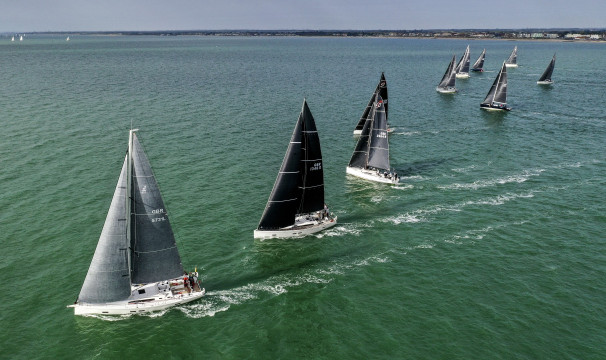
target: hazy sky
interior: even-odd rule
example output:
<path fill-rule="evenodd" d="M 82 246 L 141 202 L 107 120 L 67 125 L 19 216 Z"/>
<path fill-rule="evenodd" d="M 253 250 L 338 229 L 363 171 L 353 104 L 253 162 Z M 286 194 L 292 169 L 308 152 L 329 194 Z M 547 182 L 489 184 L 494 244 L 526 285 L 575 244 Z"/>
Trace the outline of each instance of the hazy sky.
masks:
<path fill-rule="evenodd" d="M 74 0 L 2 0 L 0 7 L 0 32 L 130 30 L 196 30 L 255 29 L 391 29 L 481 28 L 592 27 L 606 27 L 606 0 L 506 0 L 502 1 L 484 0 L 300 0 Z"/>

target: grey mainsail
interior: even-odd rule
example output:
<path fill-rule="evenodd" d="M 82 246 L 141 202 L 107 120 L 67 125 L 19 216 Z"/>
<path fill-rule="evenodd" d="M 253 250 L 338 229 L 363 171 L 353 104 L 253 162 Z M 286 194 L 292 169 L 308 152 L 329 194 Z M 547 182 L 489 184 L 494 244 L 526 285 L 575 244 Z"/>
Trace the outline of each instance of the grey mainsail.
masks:
<path fill-rule="evenodd" d="M 375 96 L 378 92 L 383 99 L 385 105 L 386 113 L 386 117 L 388 117 L 388 93 L 387 89 L 386 80 L 383 72 L 382 72 L 380 80 L 375 89 L 364 111 L 356 126 L 355 131 L 360 131 L 363 127 L 365 122 L 371 111 L 373 104 L 375 100 Z"/>
<path fill-rule="evenodd" d="M 456 55 L 453 55 L 453 57 L 446 70 L 438 86 L 438 88 L 442 88 L 444 89 L 455 86 L 456 78 L 456 72 L 454 68 L 456 59 Z"/>
<path fill-rule="evenodd" d="M 89 303 L 104 303 L 128 299 L 131 292 L 128 262 L 127 223 L 126 197 L 127 189 L 127 159 L 125 159 L 104 225 L 92 260 L 78 298 L 78 302 Z"/>
<path fill-rule="evenodd" d="M 389 153 L 389 148 L 387 132 L 387 123 L 385 113 L 385 107 L 381 97 L 377 96 L 375 103 L 375 107 L 373 110 L 373 116 L 372 129 L 370 133 L 369 145 L 368 166 L 378 169 L 390 170 Z"/>
<path fill-rule="evenodd" d="M 543 81 L 547 82 L 548 80 L 549 82 L 551 81 L 551 77 L 554 69 L 556 57 L 555 53 L 554 55 L 548 66 L 544 72 L 541 76 L 538 81 L 543 82 Z"/>
<path fill-rule="evenodd" d="M 473 71 L 480 71 L 483 69 L 483 65 L 485 60 L 485 57 L 486 49 L 483 49 L 482 53 L 473 65 L 472 68 Z"/>
<path fill-rule="evenodd" d="M 178 277 L 183 274 L 183 268 L 172 229 L 159 188 L 149 162 L 139 142 L 135 133 L 133 133 L 132 154 L 132 160 L 131 221 L 131 255 L 132 283 L 151 283 Z"/>
<path fill-rule="evenodd" d="M 517 64 L 517 46 L 515 46 L 514 49 L 507 60 L 506 59 L 506 64 Z"/>
<path fill-rule="evenodd" d="M 300 214 L 305 213 L 309 213 L 322 210 L 324 207 L 324 188 L 323 165 L 320 141 L 314 118 L 310 111 L 306 101 L 304 101 L 302 110 L 300 116 L 302 119 L 302 131 L 301 154 L 300 166 L 301 182 L 301 200 L 298 212 Z"/>
<path fill-rule="evenodd" d="M 389 170 L 390 166 L 389 159 L 389 150 L 387 134 L 387 123 L 384 108 L 384 104 L 380 96 L 377 95 L 374 103 L 372 111 L 369 115 L 364 125 L 361 136 L 359 138 L 349 163 L 350 167 L 366 168 L 371 167 L 378 169 L 382 169 Z"/>
<path fill-rule="evenodd" d="M 470 52 L 469 45 L 468 45 L 464 53 L 464 54 L 457 65 L 456 70 L 457 73 L 469 73 L 470 63 Z"/>
<path fill-rule="evenodd" d="M 492 85 L 485 99 L 482 103 L 482 105 L 492 106 L 495 103 L 506 104 L 507 98 L 507 77 L 506 66 L 504 62 L 500 71 Z"/>

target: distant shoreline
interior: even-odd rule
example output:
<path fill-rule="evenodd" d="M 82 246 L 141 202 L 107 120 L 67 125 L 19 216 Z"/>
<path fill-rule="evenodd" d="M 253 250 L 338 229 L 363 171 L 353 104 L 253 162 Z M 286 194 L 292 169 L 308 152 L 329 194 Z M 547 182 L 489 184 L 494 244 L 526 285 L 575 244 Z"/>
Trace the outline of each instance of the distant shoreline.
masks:
<path fill-rule="evenodd" d="M 228 37 L 311 37 L 350 38 L 398 38 L 421 39 L 442 39 L 481 40 L 529 41 L 584 42 L 606 42 L 606 29 L 518 29 L 514 30 L 371 30 L 242 30 L 170 30 L 148 31 L 71 31 L 10 33 L 4 32 L 2 36 L 13 36 L 18 34 L 35 35 L 54 35 L 73 36 L 77 35 L 100 36 L 205 36 Z"/>

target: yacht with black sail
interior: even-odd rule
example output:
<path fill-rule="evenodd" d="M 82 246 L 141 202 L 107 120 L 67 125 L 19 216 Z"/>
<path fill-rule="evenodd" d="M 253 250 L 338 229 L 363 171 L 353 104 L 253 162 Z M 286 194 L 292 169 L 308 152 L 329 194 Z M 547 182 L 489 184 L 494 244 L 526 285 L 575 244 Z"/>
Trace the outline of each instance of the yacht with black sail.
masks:
<path fill-rule="evenodd" d="M 469 73 L 470 65 L 470 52 L 469 45 L 468 45 L 463 55 L 456 68 L 456 78 L 461 78 L 465 79 L 470 77 Z"/>
<path fill-rule="evenodd" d="M 499 111 L 509 111 L 512 109 L 507 104 L 507 68 L 505 63 L 503 63 L 502 67 L 494 81 L 484 101 L 480 105 L 481 109 Z"/>
<path fill-rule="evenodd" d="M 457 89 L 455 88 L 456 78 L 456 69 L 455 67 L 456 55 L 454 55 L 446 70 L 441 80 L 436 89 L 439 93 L 451 94 L 456 93 Z"/>
<path fill-rule="evenodd" d="M 68 307 L 74 308 L 75 315 L 117 315 L 138 314 L 161 310 L 198 299 L 205 295 L 205 289 L 199 286 L 197 270 L 189 274 L 185 273 L 165 206 L 157 183 L 149 161 L 136 135 L 136 130 L 130 130 L 127 152 L 106 219 L 93 258 L 76 302 Z"/>
<path fill-rule="evenodd" d="M 554 55 L 548 66 L 541 76 L 537 82 L 537 84 L 542 85 L 549 85 L 553 84 L 553 82 L 551 78 L 555 65 L 556 56 L 554 53 Z"/>
<path fill-rule="evenodd" d="M 360 135 L 365 122 L 367 117 L 370 112 L 375 99 L 377 93 L 382 97 L 385 105 L 386 117 L 388 121 L 388 94 L 386 81 L 384 73 L 382 72 L 380 80 L 375 89 L 366 107 L 353 132 L 354 135 Z M 393 131 L 388 126 L 388 133 Z"/>
<path fill-rule="evenodd" d="M 483 72 L 483 65 L 484 65 L 486 49 L 483 49 L 483 50 L 479 57 L 473 65 L 471 69 L 471 71 L 476 72 Z"/>
<path fill-rule="evenodd" d="M 254 238 L 260 239 L 301 237 L 318 232 L 336 225 L 337 217 L 330 213 L 325 203 L 324 190 L 323 163 L 320 142 L 315 122 L 305 99 L 288 147 L 276 180 L 257 229 L 254 232 Z"/>
<path fill-rule="evenodd" d="M 376 94 L 371 111 L 367 117 L 363 128 L 345 173 L 367 180 L 383 183 L 388 183 L 395 184 L 399 182 L 399 177 L 395 172 L 390 170 L 389 151 L 389 147 L 387 131 L 387 124 L 385 114 L 385 107 L 382 99 L 380 95 Z"/>
<path fill-rule="evenodd" d="M 509 57 L 505 62 L 506 67 L 518 67 L 517 60 L 517 46 L 515 46 L 512 52 Z"/>

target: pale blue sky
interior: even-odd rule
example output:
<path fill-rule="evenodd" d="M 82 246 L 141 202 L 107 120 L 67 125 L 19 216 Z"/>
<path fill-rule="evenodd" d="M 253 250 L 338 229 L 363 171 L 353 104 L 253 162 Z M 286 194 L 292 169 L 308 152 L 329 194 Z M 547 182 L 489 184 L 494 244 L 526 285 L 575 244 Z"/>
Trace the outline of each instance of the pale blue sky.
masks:
<path fill-rule="evenodd" d="M 507 0 L 503 1 L 481 0 L 399 0 L 281 0 L 98 0 L 21 0 L 13 1 L 1 0 L 0 5 L 0 32 L 61 31 L 167 30 L 282 29 L 388 29 L 485 28 L 588 27 L 595 28 L 606 28 L 606 0 Z"/>

